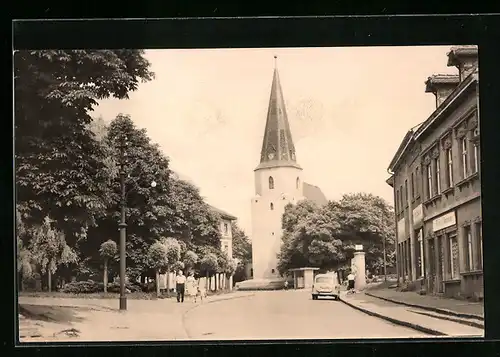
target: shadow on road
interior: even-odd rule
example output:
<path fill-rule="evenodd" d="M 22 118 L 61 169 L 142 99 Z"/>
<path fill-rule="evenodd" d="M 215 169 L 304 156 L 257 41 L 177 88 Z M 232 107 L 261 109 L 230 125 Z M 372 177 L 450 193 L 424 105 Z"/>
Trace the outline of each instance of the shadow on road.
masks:
<path fill-rule="evenodd" d="M 89 308 L 75 307 L 50 306 L 42 305 L 33 305 L 23 304 L 19 306 L 19 313 L 27 319 L 31 320 L 35 320 L 47 322 L 51 322 L 58 323 L 69 324 L 73 322 L 81 322 L 85 319 L 77 315 L 77 310 L 83 311 L 90 310 Z"/>

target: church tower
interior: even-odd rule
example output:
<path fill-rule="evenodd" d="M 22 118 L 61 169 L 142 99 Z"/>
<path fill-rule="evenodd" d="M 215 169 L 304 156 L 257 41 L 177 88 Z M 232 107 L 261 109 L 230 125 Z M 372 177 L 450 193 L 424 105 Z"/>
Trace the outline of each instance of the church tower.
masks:
<path fill-rule="evenodd" d="M 252 262 L 254 279 L 266 279 L 279 277 L 277 266 L 277 255 L 280 251 L 282 231 L 281 222 L 285 206 L 289 203 L 295 204 L 303 198 L 302 168 L 297 164 L 296 154 L 288 119 L 277 67 L 275 55 L 275 65 L 267 117 L 260 158 L 260 163 L 254 171 L 255 175 L 255 195 L 251 202 L 252 228 Z"/>

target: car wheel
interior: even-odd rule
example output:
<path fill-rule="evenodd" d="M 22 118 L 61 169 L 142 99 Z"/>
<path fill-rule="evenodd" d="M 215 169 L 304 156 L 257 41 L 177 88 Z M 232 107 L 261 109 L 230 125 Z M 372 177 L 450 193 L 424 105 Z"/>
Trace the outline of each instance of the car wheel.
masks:
<path fill-rule="evenodd" d="M 316 295 L 312 295 L 312 300 L 317 300 L 318 298 L 318 296 Z"/>

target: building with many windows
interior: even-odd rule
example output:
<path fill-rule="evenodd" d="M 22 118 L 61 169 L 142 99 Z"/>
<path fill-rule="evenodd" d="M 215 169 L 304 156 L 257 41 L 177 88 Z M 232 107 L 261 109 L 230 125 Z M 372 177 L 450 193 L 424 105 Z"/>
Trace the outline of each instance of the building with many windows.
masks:
<path fill-rule="evenodd" d="M 449 296 L 473 296 L 481 298 L 483 294 L 481 213 L 479 111 L 478 51 L 476 46 L 461 46 L 452 48 L 448 54 L 448 65 L 458 67 L 458 75 L 433 75 L 426 80 L 426 91 L 436 96 L 436 108 L 429 118 L 407 133 L 389 166 L 391 177 L 387 182 L 394 188 L 397 244 L 397 269 L 399 278 L 420 282 L 429 292 Z"/>

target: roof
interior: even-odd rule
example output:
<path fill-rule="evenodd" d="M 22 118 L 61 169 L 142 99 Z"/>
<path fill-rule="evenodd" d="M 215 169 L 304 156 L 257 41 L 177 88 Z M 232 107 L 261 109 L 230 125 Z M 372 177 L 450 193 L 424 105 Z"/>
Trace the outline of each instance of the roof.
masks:
<path fill-rule="evenodd" d="M 390 163 L 388 169 L 392 172 L 400 160 L 406 152 L 407 148 L 408 148 L 410 143 L 413 138 L 414 134 L 414 128 L 411 128 L 405 135 L 396 152 L 396 153 Z"/>
<path fill-rule="evenodd" d="M 209 205 L 210 208 L 217 213 L 223 218 L 230 220 L 237 220 L 237 217 L 234 216 L 226 212 L 211 205 Z"/>
<path fill-rule="evenodd" d="M 287 270 L 290 271 L 296 271 L 313 270 L 318 270 L 321 268 L 313 267 L 303 267 L 301 268 L 296 268 Z"/>
<path fill-rule="evenodd" d="M 314 202 L 319 205 L 321 206 L 327 203 L 328 203 L 328 201 L 326 197 L 318 186 L 312 185 L 305 182 L 303 184 L 303 196 L 307 199 Z"/>
<path fill-rule="evenodd" d="M 415 132 L 415 139 L 417 139 L 435 122 L 440 118 L 442 114 L 448 110 L 452 104 L 456 103 L 456 100 L 461 97 L 462 93 L 471 88 L 472 84 L 479 82 L 478 74 L 478 70 L 477 68 L 460 83 L 430 116 Z"/>
<path fill-rule="evenodd" d="M 448 61 L 447 65 L 450 66 L 454 66 L 458 65 L 461 61 L 460 62 L 460 58 L 467 57 L 477 57 L 478 55 L 478 46 L 474 45 L 463 45 L 461 46 L 455 46 L 451 48 L 449 53 L 447 54 L 448 56 Z"/>
<path fill-rule="evenodd" d="M 443 85 L 455 86 L 459 84 L 460 83 L 460 79 L 459 75 L 443 74 L 436 74 L 429 77 L 428 78 L 425 83 L 426 87 L 425 93 L 430 92 L 434 93 L 436 89 L 436 86 Z"/>
<path fill-rule="evenodd" d="M 394 187 L 394 175 L 391 175 L 386 181 L 386 182 L 389 186 Z"/>
<path fill-rule="evenodd" d="M 283 94 L 281 86 L 277 67 L 275 66 L 272 83 L 268 110 L 266 123 L 261 151 L 260 164 L 255 170 L 271 167 L 290 166 L 299 166 L 296 162 L 296 154 L 289 123 Z"/>

